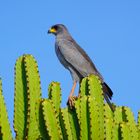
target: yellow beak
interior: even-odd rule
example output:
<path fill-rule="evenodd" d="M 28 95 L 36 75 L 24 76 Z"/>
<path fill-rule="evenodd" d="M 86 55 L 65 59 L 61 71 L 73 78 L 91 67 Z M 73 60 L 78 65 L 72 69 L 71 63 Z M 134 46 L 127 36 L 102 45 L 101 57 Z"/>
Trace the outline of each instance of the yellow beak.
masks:
<path fill-rule="evenodd" d="M 54 28 L 52 28 L 48 30 L 48 33 L 56 33 L 56 29 Z"/>

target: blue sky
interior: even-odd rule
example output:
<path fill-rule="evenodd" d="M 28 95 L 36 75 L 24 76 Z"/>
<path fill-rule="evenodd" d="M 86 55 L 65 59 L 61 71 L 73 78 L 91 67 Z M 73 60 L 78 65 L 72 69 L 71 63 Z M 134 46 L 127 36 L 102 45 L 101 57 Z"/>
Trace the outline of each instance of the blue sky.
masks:
<path fill-rule="evenodd" d="M 82 48 L 84 48 L 91 58 L 103 76 L 105 80 L 114 92 L 113 101 L 115 104 L 129 106 L 133 111 L 136 117 L 138 111 L 140 108 L 140 89 L 139 91 L 140 83 L 140 9 L 140 1 L 136 0 L 131 1 L 129 0 L 118 1 L 90 0 L 85 1 L 75 0 L 67 1 L 63 0 L 59 1 L 50 0 L 34 1 L 32 0 L 28 1 L 26 0 L 22 1 L 14 0 L 12 1 L 1 1 L 0 4 L 0 76 L 3 82 L 3 92 L 11 125 L 12 126 L 13 115 L 14 85 L 14 67 L 16 59 L 21 55 L 26 53 L 31 54 L 35 57 L 38 63 L 41 79 L 42 93 L 43 97 L 47 97 L 47 92 L 48 86 L 51 81 L 57 81 L 61 83 L 62 93 L 62 106 L 65 106 L 72 84 L 72 80 L 68 71 L 63 68 L 56 57 L 54 49 L 54 36 L 48 35 L 47 32 L 51 25 L 58 23 L 62 23 L 66 25 L 74 38 Z"/>

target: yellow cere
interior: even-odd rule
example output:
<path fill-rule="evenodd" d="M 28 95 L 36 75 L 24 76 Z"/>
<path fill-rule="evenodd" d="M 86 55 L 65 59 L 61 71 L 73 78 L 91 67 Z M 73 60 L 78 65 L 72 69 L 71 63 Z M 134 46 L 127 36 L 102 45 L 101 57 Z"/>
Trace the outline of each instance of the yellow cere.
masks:
<path fill-rule="evenodd" d="M 55 33 L 56 31 L 56 29 L 55 28 L 51 28 L 50 31 L 51 33 Z"/>

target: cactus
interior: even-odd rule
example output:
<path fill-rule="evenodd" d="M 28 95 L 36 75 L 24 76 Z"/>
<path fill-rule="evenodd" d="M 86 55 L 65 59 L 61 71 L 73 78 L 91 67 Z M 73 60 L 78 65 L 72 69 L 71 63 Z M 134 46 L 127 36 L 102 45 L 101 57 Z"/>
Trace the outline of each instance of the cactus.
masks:
<path fill-rule="evenodd" d="M 70 107 L 61 108 L 61 90 L 59 82 L 53 82 L 49 84 L 48 91 L 48 98 L 41 98 L 41 91 L 40 78 L 38 70 L 37 62 L 32 55 L 23 55 L 17 59 L 15 67 L 15 82 L 14 105 L 14 120 L 15 140 L 90 140 L 127 140 L 140 140 L 140 111 L 138 114 L 138 121 L 136 122 L 133 114 L 130 108 L 125 106 L 115 106 L 114 113 L 110 108 L 107 103 L 104 102 L 103 92 L 101 83 L 98 77 L 93 75 L 90 75 L 82 80 L 80 86 L 80 96 L 74 101 L 74 105 L 73 109 L 68 108 Z M 1 80 L 0 81 L 0 140 L 13 140 L 9 123 L 2 93 L 2 89 Z"/>
<path fill-rule="evenodd" d="M 126 123 L 127 121 L 128 126 L 130 126 L 129 130 L 130 129 L 131 140 L 138 140 L 138 131 L 137 126 L 135 121 L 134 116 L 131 110 L 129 110 L 131 109 L 127 107 L 123 107 L 124 112 L 125 116 L 124 114 L 125 118 Z"/>
<path fill-rule="evenodd" d="M 23 139 L 25 138 L 25 134 L 27 122 L 27 96 L 26 92 L 27 93 L 25 73 L 25 67 L 23 61 L 23 57 L 22 55 L 19 59 L 18 57 L 15 67 L 15 88 L 14 105 L 14 129 L 16 133 L 16 139 Z"/>
<path fill-rule="evenodd" d="M 79 128 L 79 124 L 77 124 L 77 120 L 78 122 L 75 110 L 72 111 L 68 108 L 63 108 L 65 109 L 61 109 L 60 112 L 60 119 L 61 127 L 63 134 L 63 139 L 67 139 L 69 140 L 74 139 L 78 139 L 79 137 L 79 132 L 77 131 Z"/>
<path fill-rule="evenodd" d="M 15 96 L 14 109 L 15 107 L 14 114 L 14 127 L 16 134 L 16 139 L 29 139 L 27 140 L 34 139 L 38 139 L 40 136 L 39 127 L 39 104 L 38 100 L 41 99 L 40 76 L 39 78 L 39 75 L 37 65 L 37 64 L 34 58 L 30 55 L 24 55 L 17 60 L 15 67 Z"/>
<path fill-rule="evenodd" d="M 61 102 L 61 91 L 60 84 L 57 82 L 52 82 L 49 86 L 48 93 L 49 99 L 52 100 L 53 103 L 55 107 L 57 112 L 59 113 L 60 106 Z"/>
<path fill-rule="evenodd" d="M 2 82 L 0 78 L 0 140 L 12 140 L 12 138 L 13 140 L 12 135 L 9 122 L 8 123 L 8 118 L 5 104 L 3 95 L 2 94 Z"/>
<path fill-rule="evenodd" d="M 128 123 L 124 122 L 122 122 L 121 124 L 120 122 L 121 135 L 121 139 L 124 140 L 132 140 L 130 127 Z"/>
<path fill-rule="evenodd" d="M 42 104 L 42 108 L 44 117 L 45 125 L 50 139 L 53 139 L 58 140 L 62 139 L 62 132 L 60 127 L 59 118 L 59 117 L 55 108 L 55 106 L 54 106 L 52 101 L 47 99 L 43 101 Z"/>
<path fill-rule="evenodd" d="M 137 123 L 138 133 L 138 137 L 140 140 L 140 110 L 138 113 L 138 123 L 137 121 L 138 125 Z"/>

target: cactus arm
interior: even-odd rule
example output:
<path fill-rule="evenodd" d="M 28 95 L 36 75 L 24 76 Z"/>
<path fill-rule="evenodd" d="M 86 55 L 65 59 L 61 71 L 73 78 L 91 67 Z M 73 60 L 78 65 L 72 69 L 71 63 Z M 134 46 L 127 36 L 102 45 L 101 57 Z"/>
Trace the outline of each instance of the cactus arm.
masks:
<path fill-rule="evenodd" d="M 46 140 L 50 139 L 49 138 L 47 131 L 47 129 L 45 125 L 44 115 L 43 114 L 42 103 L 44 99 L 40 99 L 39 104 L 40 104 L 39 109 L 39 128 L 41 136 L 42 139 L 40 139 L 42 140 L 43 139 L 44 140 L 48 139 Z"/>
<path fill-rule="evenodd" d="M 15 85 L 14 102 L 14 128 L 16 135 L 16 139 L 24 139 L 25 137 L 25 129 L 27 122 L 27 91 L 26 82 L 25 67 L 23 61 L 23 57 L 19 57 L 21 58 L 17 59 L 15 66 Z"/>
<path fill-rule="evenodd" d="M 138 120 L 137 122 L 138 134 L 140 140 L 140 110 L 138 113 Z"/>
<path fill-rule="evenodd" d="M 114 124 L 113 121 L 113 113 L 108 104 L 106 102 L 104 105 L 104 133 L 106 140 L 112 140 L 113 125 Z"/>
<path fill-rule="evenodd" d="M 114 122 L 118 123 L 118 124 L 122 122 L 123 122 L 123 116 L 122 111 L 122 107 L 116 107 L 114 113 L 114 119 L 113 117 L 114 121 Z"/>
<path fill-rule="evenodd" d="M 114 121 L 113 121 L 111 133 L 111 137 L 112 139 L 110 140 L 121 140 L 121 136 L 119 123 L 117 123 Z"/>
<path fill-rule="evenodd" d="M 98 77 L 93 75 L 89 75 L 88 80 L 88 85 L 89 95 L 93 97 L 98 103 L 102 108 L 103 106 L 104 100 L 103 93 L 102 89 L 101 82 Z"/>
<path fill-rule="evenodd" d="M 60 116 L 61 122 L 61 123 L 63 131 L 63 135 L 64 139 L 71 140 L 73 139 L 72 130 L 71 129 L 71 125 L 69 119 L 69 117 L 68 108 L 65 108 L 60 110 L 60 114 L 61 118 Z"/>
<path fill-rule="evenodd" d="M 16 134 L 16 139 L 28 139 L 28 140 L 32 139 L 36 139 L 40 137 L 39 129 L 38 125 L 39 119 L 39 104 L 38 100 L 41 98 L 40 79 L 39 75 L 38 70 L 37 64 L 34 58 L 30 55 L 24 55 L 17 60 L 15 67 L 15 89 L 14 108 L 15 108 L 14 113 L 14 127 Z"/>
<path fill-rule="evenodd" d="M 132 124 L 130 123 L 135 124 L 136 124 L 133 113 L 131 112 L 133 111 L 129 110 L 131 109 L 125 106 L 122 107 L 123 119 L 124 121 L 129 123 Z"/>
<path fill-rule="evenodd" d="M 60 83 L 56 82 L 52 82 L 49 86 L 49 90 L 48 88 L 49 93 L 48 96 L 50 100 L 52 100 L 53 103 L 55 107 L 57 112 L 59 113 L 60 106 L 61 102 L 61 92 Z"/>
<path fill-rule="evenodd" d="M 90 97 L 88 99 L 89 104 L 90 120 L 90 124 L 91 128 L 89 129 L 93 130 L 95 127 L 95 132 L 90 133 L 94 136 L 91 136 L 92 139 L 99 139 L 97 138 L 102 139 L 104 139 L 104 124 L 103 126 L 104 122 L 104 100 L 102 88 L 101 83 L 98 77 L 93 75 L 90 75 L 88 78 L 88 88 Z M 95 126 L 93 126 L 93 123 L 97 123 L 96 124 L 96 129 Z M 95 134 L 96 132 L 96 136 Z M 96 122 L 95 121 L 96 119 Z"/>
<path fill-rule="evenodd" d="M 0 139 L 3 140 L 12 140 L 12 135 L 9 122 L 8 119 L 7 111 L 6 110 L 6 106 L 4 100 L 4 98 L 2 94 L 2 83 L 0 78 Z"/>
<path fill-rule="evenodd" d="M 88 95 L 88 78 L 86 77 L 84 78 L 83 78 L 81 83 L 80 84 L 80 96 Z"/>
<path fill-rule="evenodd" d="M 120 125 L 119 124 L 123 122 L 123 121 L 122 107 L 121 106 L 117 106 L 115 109 L 114 113 L 113 114 L 113 122 L 112 135 L 112 139 L 115 140 L 113 139 L 117 140 L 121 139 L 120 130 Z"/>
<path fill-rule="evenodd" d="M 131 132 L 130 127 L 127 123 L 123 122 L 124 123 L 120 123 L 121 139 L 122 140 L 132 140 L 132 138 L 130 134 Z"/>
<path fill-rule="evenodd" d="M 100 107 L 97 101 L 91 96 L 89 96 L 88 99 L 89 116 L 90 118 L 89 122 L 90 124 L 90 139 L 93 140 L 91 139 L 95 140 L 93 139 L 99 139 L 103 140 L 104 138 L 104 119 L 103 108 L 100 108 Z"/>
<path fill-rule="evenodd" d="M 79 128 L 78 120 L 76 114 L 77 113 L 73 110 L 68 109 L 70 108 L 63 108 L 65 109 L 61 109 L 60 112 L 60 118 L 61 126 L 63 134 L 63 138 L 65 139 L 72 140 L 72 139 L 74 140 L 78 139 L 77 140 L 79 139 L 79 131 L 77 131 Z"/>
<path fill-rule="evenodd" d="M 87 103 L 87 96 L 84 96 L 80 98 L 80 102 L 79 106 L 80 110 L 80 121 L 79 119 L 80 125 L 80 139 L 83 140 L 81 139 L 86 140 L 90 139 L 89 138 L 89 115 Z"/>
<path fill-rule="evenodd" d="M 104 117 L 109 119 L 113 120 L 113 113 L 108 104 L 106 102 L 104 105 Z"/>
<path fill-rule="evenodd" d="M 66 123 L 66 117 L 65 120 L 63 115 L 64 113 L 63 112 L 65 109 L 60 109 L 59 118 L 61 128 L 63 137 L 64 140 L 67 139 L 68 139 L 68 135 L 66 131 L 66 127 L 69 127 L 64 125 L 69 125 L 69 123 L 70 122 Z M 62 110 L 63 110 L 63 111 L 62 111 Z"/>
<path fill-rule="evenodd" d="M 99 134 L 100 136 L 99 132 L 100 134 L 99 128 L 100 130 L 99 120 L 98 115 L 99 115 L 98 111 L 99 111 L 98 105 L 96 101 L 96 100 L 91 97 L 88 97 L 88 101 L 89 115 L 90 121 L 89 119 L 90 127 L 90 138 L 91 140 L 94 139 L 100 139 Z"/>
<path fill-rule="evenodd" d="M 48 135 L 50 138 L 50 139 L 54 140 L 58 140 L 63 139 L 62 136 L 61 128 L 60 127 L 59 118 L 54 106 L 51 100 L 46 99 L 46 101 L 45 99 L 42 103 L 42 107 L 43 113 L 45 124 L 48 134 Z"/>
<path fill-rule="evenodd" d="M 104 118 L 104 138 L 107 140 L 112 140 L 112 134 L 113 124 L 113 120 L 112 119 Z"/>
<path fill-rule="evenodd" d="M 75 100 L 74 105 L 76 112 L 76 114 L 78 119 L 79 125 L 80 123 L 80 99 L 76 99 L 78 100 Z"/>
<path fill-rule="evenodd" d="M 138 113 L 138 119 L 137 124 L 138 122 L 138 127 L 140 130 L 140 110 Z"/>
<path fill-rule="evenodd" d="M 140 129 L 138 127 L 138 139 L 140 139 Z"/>
<path fill-rule="evenodd" d="M 69 115 L 69 119 L 72 132 L 73 138 L 73 139 L 77 139 L 78 140 L 80 136 L 80 132 L 78 131 L 80 128 L 78 121 L 78 117 L 77 116 L 75 108 L 74 110 L 68 109 Z"/>
<path fill-rule="evenodd" d="M 128 128 L 130 128 L 130 132 L 132 139 L 133 140 L 138 140 L 138 131 L 134 117 L 134 116 L 131 110 L 129 109 L 131 108 L 125 107 L 121 108 L 123 109 L 123 112 L 124 116 L 123 114 L 124 118 L 124 122 L 125 120 L 130 127 Z"/>
<path fill-rule="evenodd" d="M 41 96 L 41 95 L 40 78 L 38 70 L 37 62 L 36 61 L 33 57 L 34 56 L 28 55 L 24 55 L 23 60 L 23 61 L 25 65 L 26 78 L 27 86 L 27 99 L 28 103 L 27 124 L 26 130 L 27 134 L 26 135 L 26 139 L 30 140 L 31 139 L 37 139 L 40 137 L 39 126 L 38 128 L 39 116 L 39 106 L 40 106 L 38 101 L 40 100 Z"/>

